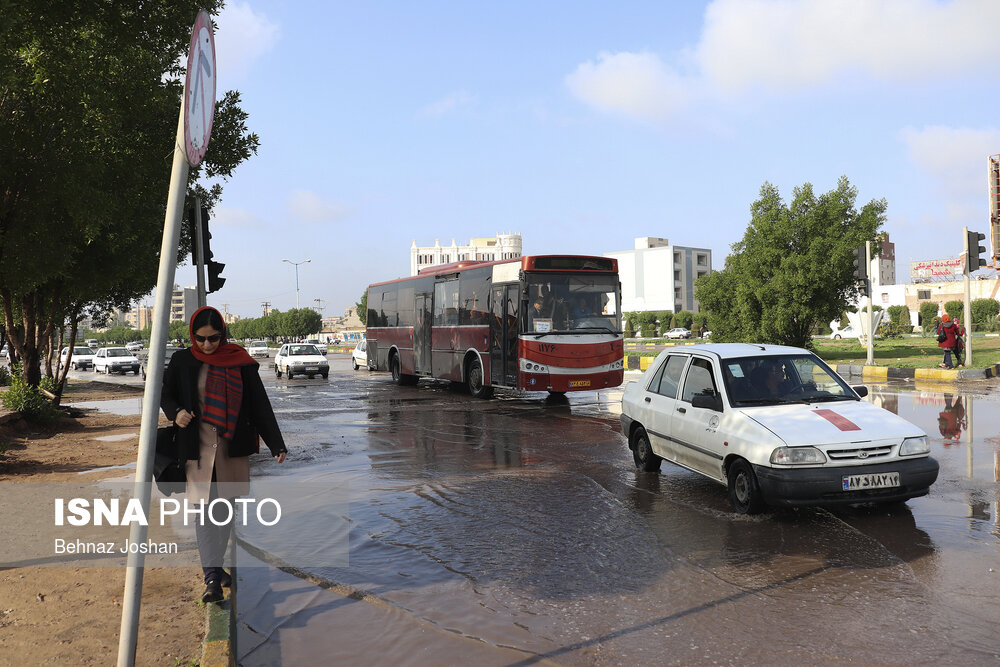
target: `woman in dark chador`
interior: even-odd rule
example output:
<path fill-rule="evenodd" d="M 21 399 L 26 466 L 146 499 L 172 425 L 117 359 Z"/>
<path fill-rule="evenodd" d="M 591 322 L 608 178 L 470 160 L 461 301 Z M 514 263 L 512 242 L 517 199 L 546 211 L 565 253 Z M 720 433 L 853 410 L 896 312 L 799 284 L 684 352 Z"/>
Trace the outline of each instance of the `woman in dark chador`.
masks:
<path fill-rule="evenodd" d="M 181 459 L 186 461 L 187 498 L 190 505 L 207 505 L 212 499 L 223 497 L 231 499 L 249 491 L 249 456 L 259 450 L 259 439 L 263 440 L 279 464 L 284 462 L 287 450 L 258 371 L 259 365 L 241 346 L 227 342 L 225 322 L 218 310 L 204 306 L 193 314 L 189 327 L 191 346 L 173 355 L 165 372 L 161 401 L 162 412 L 178 427 L 176 438 Z M 196 533 L 206 589 L 202 597 L 204 603 L 223 600 L 222 587 L 231 585 L 231 576 L 223 568 L 224 557 L 232 530 L 233 521 L 219 527 L 209 520 L 206 506 L 206 520 L 196 522 Z"/>

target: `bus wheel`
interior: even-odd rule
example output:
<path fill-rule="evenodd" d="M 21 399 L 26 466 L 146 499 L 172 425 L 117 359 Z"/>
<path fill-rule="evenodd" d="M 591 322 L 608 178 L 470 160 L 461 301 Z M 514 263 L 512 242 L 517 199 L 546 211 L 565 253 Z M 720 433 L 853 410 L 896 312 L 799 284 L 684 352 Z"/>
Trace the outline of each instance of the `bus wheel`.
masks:
<path fill-rule="evenodd" d="M 492 396 L 492 387 L 485 386 L 484 382 L 483 371 L 480 361 L 477 359 L 473 359 L 468 366 L 466 374 L 466 385 L 470 394 L 474 397 L 486 399 Z"/>

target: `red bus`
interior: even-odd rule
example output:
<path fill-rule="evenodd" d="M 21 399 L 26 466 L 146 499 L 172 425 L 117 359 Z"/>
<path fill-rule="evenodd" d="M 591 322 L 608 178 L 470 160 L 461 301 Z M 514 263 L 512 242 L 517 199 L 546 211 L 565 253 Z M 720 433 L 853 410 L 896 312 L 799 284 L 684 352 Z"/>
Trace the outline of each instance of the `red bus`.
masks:
<path fill-rule="evenodd" d="M 394 381 L 402 385 L 414 384 L 422 377 L 464 382 L 473 396 L 488 398 L 495 387 L 560 393 L 619 386 L 624 375 L 623 336 L 621 325 L 621 293 L 615 258 L 549 255 L 490 262 L 469 261 L 428 268 L 416 276 L 371 285 L 368 290 L 367 311 L 368 361 L 372 368 L 391 371 Z"/>

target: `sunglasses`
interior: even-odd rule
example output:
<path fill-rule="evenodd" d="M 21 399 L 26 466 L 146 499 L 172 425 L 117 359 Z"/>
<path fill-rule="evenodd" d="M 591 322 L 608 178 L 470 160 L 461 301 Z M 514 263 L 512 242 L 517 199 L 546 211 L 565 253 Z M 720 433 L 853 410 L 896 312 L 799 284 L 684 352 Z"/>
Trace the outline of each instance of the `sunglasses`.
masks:
<path fill-rule="evenodd" d="M 218 333 L 207 336 L 203 336 L 196 334 L 193 335 L 195 340 L 200 343 L 208 342 L 213 343 L 219 342 L 222 338 L 224 334 Z"/>

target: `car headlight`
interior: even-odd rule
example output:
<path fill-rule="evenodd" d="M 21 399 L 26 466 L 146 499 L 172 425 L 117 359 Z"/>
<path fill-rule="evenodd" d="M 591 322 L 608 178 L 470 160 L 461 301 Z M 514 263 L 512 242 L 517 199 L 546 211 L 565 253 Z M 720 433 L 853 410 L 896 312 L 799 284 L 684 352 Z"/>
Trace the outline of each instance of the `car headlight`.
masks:
<path fill-rule="evenodd" d="M 826 458 L 822 451 L 814 447 L 788 447 L 785 446 L 774 449 L 770 457 L 770 464 L 783 465 L 821 464 L 826 462 Z"/>
<path fill-rule="evenodd" d="M 930 444 L 927 436 L 920 436 L 918 437 L 905 438 L 901 444 L 899 452 L 900 456 L 908 456 L 922 454 L 926 454 L 930 452 Z"/>

